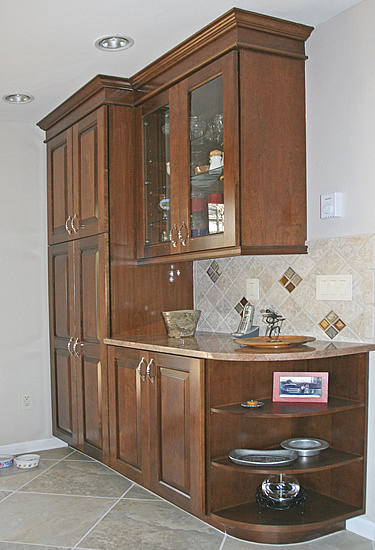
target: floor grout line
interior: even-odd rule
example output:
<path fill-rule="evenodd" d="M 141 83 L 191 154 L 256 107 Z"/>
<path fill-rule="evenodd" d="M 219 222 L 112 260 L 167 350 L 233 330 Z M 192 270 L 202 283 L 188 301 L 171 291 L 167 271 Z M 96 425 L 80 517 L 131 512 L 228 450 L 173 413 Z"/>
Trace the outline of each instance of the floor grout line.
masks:
<path fill-rule="evenodd" d="M 131 487 L 130 487 L 123 493 L 121 497 L 119 497 L 115 503 L 107 510 L 93 526 L 89 529 L 85 535 L 81 537 L 77 543 L 72 547 L 72 550 L 76 549 L 78 546 L 90 533 L 110 512 L 121 500 L 123 497 L 135 484 L 133 483 Z"/>

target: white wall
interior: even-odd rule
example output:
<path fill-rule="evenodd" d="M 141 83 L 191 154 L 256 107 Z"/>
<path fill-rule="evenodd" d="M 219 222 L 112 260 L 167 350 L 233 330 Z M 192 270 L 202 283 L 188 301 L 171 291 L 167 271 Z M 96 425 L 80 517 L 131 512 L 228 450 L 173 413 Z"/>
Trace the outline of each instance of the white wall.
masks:
<path fill-rule="evenodd" d="M 374 173 L 375 139 L 375 35 L 374 31 L 375 5 L 374 0 L 365 0 L 316 28 L 307 43 L 307 128 L 308 150 L 308 240 L 314 239 L 375 233 L 375 218 L 374 214 L 375 196 Z M 343 192 L 343 218 L 319 220 L 319 195 L 336 191 Z"/>
<path fill-rule="evenodd" d="M 375 186 L 374 182 L 375 136 L 375 35 L 373 29 L 375 18 L 375 0 L 365 0 L 316 28 L 307 43 L 307 132 L 308 154 L 308 240 L 375 233 Z M 348 528 L 375 539 L 375 384 L 374 380 L 375 354 L 371 358 L 367 489 L 367 517 L 348 521 Z M 343 193 L 343 218 L 319 220 L 319 195 L 336 191 Z"/>
<path fill-rule="evenodd" d="M 48 341 L 47 276 L 46 188 L 45 150 L 43 134 L 35 125 L 15 123 L 1 123 L 0 130 L 1 167 L 0 172 L 1 204 L 0 215 L 0 252 L 1 256 L 0 283 L 1 294 L 0 321 L 1 342 L 0 351 L 0 446 L 25 441 L 45 439 L 51 437 L 51 420 Z M 22 391 L 33 393 L 34 406 L 32 410 L 19 410 L 19 395 Z"/>

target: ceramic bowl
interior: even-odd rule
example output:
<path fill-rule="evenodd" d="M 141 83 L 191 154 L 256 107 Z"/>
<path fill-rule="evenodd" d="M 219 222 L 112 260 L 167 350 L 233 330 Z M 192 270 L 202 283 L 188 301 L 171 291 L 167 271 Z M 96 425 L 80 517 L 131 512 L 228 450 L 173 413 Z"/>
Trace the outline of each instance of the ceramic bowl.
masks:
<path fill-rule="evenodd" d="M 20 468 L 34 468 L 38 466 L 39 465 L 40 455 L 34 454 L 26 454 L 24 455 L 20 455 L 15 458 L 15 462 L 17 467 Z"/>
<path fill-rule="evenodd" d="M 0 468 L 5 468 L 9 467 L 13 465 L 13 456 L 11 455 L 7 455 L 3 454 L 5 455 L 0 455 Z"/>
<path fill-rule="evenodd" d="M 178 310 L 176 311 L 162 312 L 168 336 L 174 338 L 180 338 L 193 337 L 195 333 L 198 321 L 201 314 L 201 310 Z"/>

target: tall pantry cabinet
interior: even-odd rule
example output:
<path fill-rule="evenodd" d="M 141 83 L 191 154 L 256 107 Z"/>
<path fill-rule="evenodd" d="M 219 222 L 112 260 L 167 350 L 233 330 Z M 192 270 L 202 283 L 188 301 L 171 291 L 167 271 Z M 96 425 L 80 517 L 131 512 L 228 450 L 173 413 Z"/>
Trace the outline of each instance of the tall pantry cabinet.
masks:
<path fill-rule="evenodd" d="M 161 310 L 193 308 L 192 263 L 187 261 L 179 270 L 180 276 L 170 284 L 170 266 L 136 266 L 135 203 L 135 135 L 136 113 L 133 90 L 127 79 L 98 75 L 37 124 L 46 132 L 47 156 L 50 330 L 53 433 L 67 443 L 104 462 L 109 462 L 107 367 L 107 350 L 103 342 L 106 337 L 134 336 L 144 333 L 145 325 L 150 334 L 164 332 Z M 150 281 L 164 282 L 162 291 L 156 293 Z"/>

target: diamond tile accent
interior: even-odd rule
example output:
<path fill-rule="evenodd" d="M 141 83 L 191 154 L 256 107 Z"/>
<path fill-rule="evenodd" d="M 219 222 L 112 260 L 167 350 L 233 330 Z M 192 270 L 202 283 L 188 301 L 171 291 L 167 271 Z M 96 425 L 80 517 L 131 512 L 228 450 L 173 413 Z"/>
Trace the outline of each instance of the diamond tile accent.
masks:
<path fill-rule="evenodd" d="M 221 272 L 219 268 L 219 264 L 215 261 L 213 261 L 210 265 L 206 272 L 207 274 L 210 278 L 213 283 L 217 283 L 216 282 L 219 278 L 222 272 Z"/>
<path fill-rule="evenodd" d="M 346 325 L 338 316 L 335 312 L 331 310 L 325 318 L 320 321 L 319 325 L 328 337 L 332 339 L 343 329 Z"/>
<path fill-rule="evenodd" d="M 241 315 L 245 307 L 248 302 L 248 301 L 244 296 L 240 301 L 235 307 L 234 309 Z"/>
<path fill-rule="evenodd" d="M 299 285 L 303 278 L 299 276 L 295 271 L 295 270 L 290 267 L 289 267 L 279 281 L 282 286 L 290 293 Z"/>

